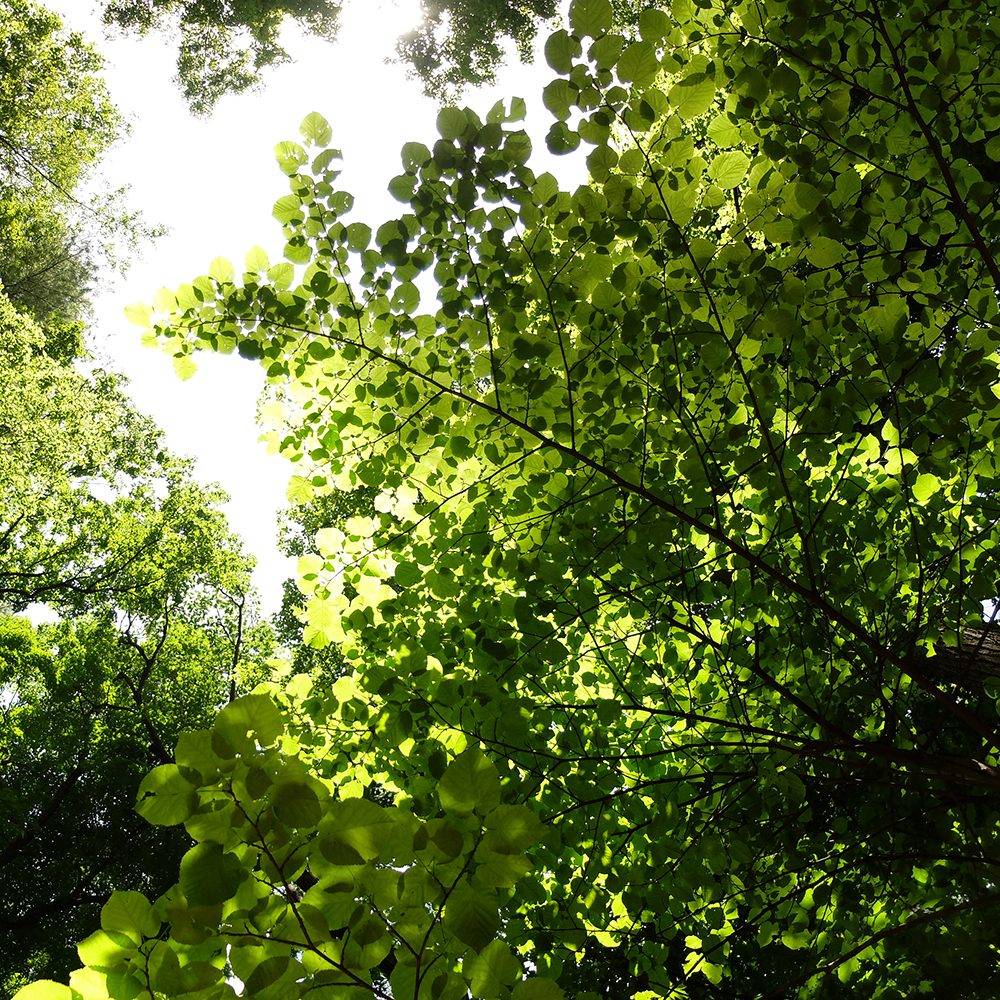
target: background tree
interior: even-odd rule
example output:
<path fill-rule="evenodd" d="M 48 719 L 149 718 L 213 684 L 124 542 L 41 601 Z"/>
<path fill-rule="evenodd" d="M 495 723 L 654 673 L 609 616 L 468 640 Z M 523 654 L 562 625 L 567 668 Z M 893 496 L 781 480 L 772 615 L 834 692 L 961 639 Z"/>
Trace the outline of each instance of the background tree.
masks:
<path fill-rule="evenodd" d="M 445 102 L 455 101 L 467 87 L 494 83 L 497 70 L 508 56 L 507 49 L 512 45 L 522 62 L 531 63 L 537 32 L 542 25 L 554 26 L 559 12 L 554 0 L 421 0 L 421 22 L 416 28 L 401 35 L 397 44 L 397 55 L 412 77 L 421 81 L 426 95 Z M 633 0 L 613 0 L 614 23 L 620 32 L 634 29 L 643 5 Z"/>
<path fill-rule="evenodd" d="M 329 0 L 232 0 L 228 2 L 202 2 L 198 0 L 111 0 L 105 3 L 104 20 L 107 25 L 142 35 L 152 30 L 179 29 L 181 38 L 177 64 L 177 81 L 194 115 L 208 115 L 223 94 L 242 92 L 260 84 L 260 70 L 287 62 L 291 58 L 279 42 L 280 30 L 285 18 L 290 18 L 306 31 L 331 40 L 335 38 L 341 6 Z"/>
<path fill-rule="evenodd" d="M 529 167 L 522 103 L 441 112 L 434 147 L 409 142 L 390 188 L 408 209 L 376 229 L 342 219 L 352 199 L 337 190 L 331 127 L 315 113 L 302 122 L 303 141 L 275 148 L 290 188 L 273 209 L 285 229 L 288 262 L 272 266 L 252 249 L 241 281 L 223 259 L 173 296 L 130 313 L 190 376 L 196 350 L 233 350 L 262 364 L 276 397 L 266 409 L 271 443 L 297 464 L 289 492 L 296 502 L 365 485 L 379 491 L 373 516 L 320 530 L 300 569 L 312 646 L 336 645 L 353 669 L 332 684 L 288 673 L 231 706 L 143 781 L 139 810 L 154 822 L 197 830 L 174 890 L 153 905 L 112 900 L 72 987 L 88 998 L 93 975 L 169 995 L 228 996 L 220 970 L 228 953 L 248 995 L 303 996 L 314 990 L 386 996 L 371 971 L 392 955 L 391 996 L 559 997 L 552 976 L 577 985 L 606 948 L 618 949 L 620 972 L 591 984 L 667 997 L 992 997 L 996 991 L 997 684 L 968 689 L 925 669 L 941 639 L 952 645 L 996 594 L 998 385 L 998 193 L 971 161 L 1000 158 L 999 55 L 991 7 L 906 3 L 675 4 L 641 13 L 636 39 L 617 34 L 609 0 L 577 0 L 545 52 L 558 77 L 545 91 L 556 151 L 588 143 L 591 180 L 571 194 Z M 437 302 L 421 311 L 420 273 L 433 268 Z M 386 810 L 364 798 L 373 784 L 396 796 Z"/>
<path fill-rule="evenodd" d="M 262 84 L 261 69 L 290 61 L 290 56 L 279 42 L 281 26 L 289 18 L 307 31 L 332 42 L 337 34 L 341 5 L 329 0 L 290 3 L 285 0 L 234 0 L 226 3 L 181 0 L 107 0 L 104 10 L 105 25 L 140 34 L 176 27 L 180 33 L 177 81 L 194 114 L 207 116 L 225 93 L 239 93 Z M 530 62 L 539 25 L 555 23 L 558 12 L 555 0 L 421 0 L 419 26 L 400 34 L 395 54 L 428 95 L 441 101 L 455 99 L 465 88 L 494 82 L 497 69 L 507 57 L 506 47 L 512 45 L 521 61 Z M 615 0 L 614 12 L 620 31 L 634 28 L 642 5 L 634 0 Z"/>
<path fill-rule="evenodd" d="M 512 4 L 507 0 L 473 3 L 451 0 L 436 2 L 421 2 L 421 22 L 417 28 L 402 35 L 397 44 L 397 54 L 413 76 L 422 81 L 426 94 L 442 99 L 452 98 L 466 86 L 494 82 L 496 70 L 505 61 L 504 40 L 513 42 L 522 61 L 529 62 L 539 23 L 553 20 L 557 13 L 555 0 L 529 0 L 525 3 Z"/>
<path fill-rule="evenodd" d="M 300 559 L 312 553 L 317 532 L 323 529 L 342 529 L 351 517 L 370 517 L 374 510 L 375 490 L 369 487 L 360 487 L 351 491 L 336 491 L 280 513 L 278 521 L 278 546 L 283 555 Z M 288 652 L 295 670 L 334 680 L 344 672 L 345 664 L 336 647 L 329 645 L 320 650 L 303 642 L 304 599 L 295 577 L 284 580 L 281 608 L 272 619 L 276 638 Z"/>
<path fill-rule="evenodd" d="M 140 216 L 125 205 L 125 189 L 102 194 L 97 189 L 94 171 L 104 152 L 128 130 L 111 102 L 100 71 L 104 61 L 78 33 L 65 31 L 57 16 L 27 0 L 2 0 L 0 15 L 0 280 L 9 297 L 43 319 L 57 311 L 72 319 L 87 311 L 89 294 L 102 267 L 123 268 L 142 240 L 157 236 L 160 230 L 146 226 Z M 88 185 L 95 193 L 81 194 Z"/>
<path fill-rule="evenodd" d="M 180 732 L 212 718 L 219 706 L 260 680 L 273 647 L 271 629 L 259 622 L 249 578 L 252 564 L 220 511 L 226 494 L 194 483 L 189 464 L 168 454 L 157 429 L 124 398 L 122 380 L 98 371 L 87 376 L 73 364 L 83 355 L 81 323 L 39 327 L 0 296 L 0 418 L 6 443 L 0 461 L 0 597 L 7 614 L 41 601 L 67 616 L 62 623 L 35 628 L 25 618 L 0 617 L 0 761 L 0 994 L 7 997 L 20 976 L 69 974 L 76 942 L 99 926 L 99 910 L 114 885 L 159 894 L 169 888 L 186 845 L 184 836 L 153 830 L 133 813 L 134 792 L 149 767 L 169 760 Z"/>

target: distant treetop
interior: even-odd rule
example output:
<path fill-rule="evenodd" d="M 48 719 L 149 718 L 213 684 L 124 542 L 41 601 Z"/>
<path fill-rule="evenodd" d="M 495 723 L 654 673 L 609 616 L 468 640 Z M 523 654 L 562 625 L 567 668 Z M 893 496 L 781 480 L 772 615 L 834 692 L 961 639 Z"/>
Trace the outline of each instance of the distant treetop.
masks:
<path fill-rule="evenodd" d="M 181 37 L 177 63 L 177 80 L 192 112 L 197 115 L 209 115 L 222 95 L 242 92 L 260 84 L 260 71 L 265 67 L 289 62 L 291 58 L 279 42 L 280 29 L 287 15 L 310 33 L 331 40 L 336 36 L 341 6 L 326 0 L 111 0 L 105 3 L 104 20 L 106 25 L 143 35 L 152 30 L 179 28 Z"/>
<path fill-rule="evenodd" d="M 309 33 L 333 41 L 338 31 L 341 5 L 329 0 L 105 0 L 104 24 L 141 35 L 153 30 L 180 29 L 177 80 L 194 115 L 208 115 L 222 96 L 260 86 L 262 68 L 292 61 L 278 40 L 282 25 L 288 17 Z M 557 20 L 557 0 L 421 0 L 422 23 L 399 36 L 395 52 L 413 79 L 420 80 L 427 95 L 442 100 L 453 100 L 465 87 L 491 83 L 506 56 L 505 41 L 512 42 L 523 62 L 529 62 L 539 25 Z M 642 0 L 618 0 L 613 5 L 616 23 L 622 30 L 637 23 Z"/>

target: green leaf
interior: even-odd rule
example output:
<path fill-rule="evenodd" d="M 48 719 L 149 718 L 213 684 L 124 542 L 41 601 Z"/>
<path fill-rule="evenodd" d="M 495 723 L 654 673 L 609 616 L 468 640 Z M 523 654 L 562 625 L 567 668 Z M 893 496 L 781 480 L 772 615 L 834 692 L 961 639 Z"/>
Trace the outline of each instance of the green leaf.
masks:
<path fill-rule="evenodd" d="M 546 60 L 551 68 L 559 73 L 568 75 L 572 69 L 574 60 L 582 54 L 582 47 L 579 39 L 572 36 L 564 30 L 560 29 L 550 35 L 546 42 L 544 50 Z"/>
<path fill-rule="evenodd" d="M 698 8 L 693 0 L 671 0 L 670 6 L 671 12 L 675 20 L 682 24 L 686 24 L 695 18 L 697 14 Z"/>
<path fill-rule="evenodd" d="M 394 292 L 390 303 L 394 309 L 405 314 L 413 314 L 420 304 L 420 294 L 416 285 L 411 282 L 403 282 Z"/>
<path fill-rule="evenodd" d="M 336 178 L 339 174 L 339 169 L 332 170 L 330 169 L 334 162 L 342 160 L 343 154 L 339 149 L 329 148 L 321 151 L 313 160 L 311 168 L 313 174 L 320 177 L 328 183 Z"/>
<path fill-rule="evenodd" d="M 348 246 L 353 250 L 359 252 L 365 249 L 369 246 L 372 235 L 372 231 L 370 227 L 362 223 L 353 223 L 347 226 L 346 231 Z"/>
<path fill-rule="evenodd" d="M 509 946 L 504 941 L 493 941 L 477 954 L 463 962 L 463 974 L 469 982 L 473 996 L 487 1000 L 492 1000 L 500 995 L 500 985 L 511 987 L 519 980 L 522 972 L 521 964 L 512 953 Z"/>
<path fill-rule="evenodd" d="M 125 307 L 124 314 L 129 321 L 135 325 L 145 329 L 151 325 L 153 310 L 151 306 L 147 304 L 136 302 Z"/>
<path fill-rule="evenodd" d="M 578 133 L 570 130 L 564 122 L 558 120 L 551 127 L 546 137 L 547 150 L 556 155 L 565 155 L 577 149 L 580 143 L 580 137 Z"/>
<path fill-rule="evenodd" d="M 995 135 L 988 140 L 985 146 L 985 150 L 988 157 L 995 161 L 1000 161 L 1000 135 Z"/>
<path fill-rule="evenodd" d="M 278 943 L 251 939 L 238 947 L 230 948 L 229 958 L 234 974 L 242 979 L 244 986 L 258 968 L 262 971 L 255 985 L 263 989 L 277 981 L 288 966 L 289 959 L 288 950 Z M 270 961 L 278 958 L 277 962 Z"/>
<path fill-rule="evenodd" d="M 300 125 L 299 132 L 308 144 L 313 144 L 323 147 L 328 145 L 332 137 L 332 128 L 324 117 L 317 112 L 312 112 L 305 117 Z"/>
<path fill-rule="evenodd" d="M 348 799 L 333 803 L 320 824 L 320 833 L 331 840 L 349 847 L 365 860 L 376 859 L 392 833 L 395 817 L 394 813 L 366 799 Z"/>
<path fill-rule="evenodd" d="M 13 1000 L 77 1000 L 68 986 L 49 980 L 39 980 L 20 989 L 14 996 Z"/>
<path fill-rule="evenodd" d="M 844 257 L 844 248 L 842 244 L 827 237 L 817 236 L 812 239 L 810 248 L 806 252 L 807 259 L 815 266 L 819 268 L 831 267 L 837 265 Z"/>
<path fill-rule="evenodd" d="M 310 479 L 300 476 L 294 475 L 290 477 L 288 486 L 286 490 L 286 496 L 290 503 L 295 504 L 302 504 L 307 503 L 313 498 L 314 492 Z"/>
<path fill-rule="evenodd" d="M 245 271 L 255 273 L 267 272 L 270 266 L 268 255 L 263 249 L 258 246 L 253 246 L 247 253 L 245 257 Z"/>
<path fill-rule="evenodd" d="M 510 100 L 510 110 L 506 111 L 505 102 L 502 98 L 494 104 L 487 116 L 487 122 L 493 124 L 522 121 L 526 115 L 526 105 L 524 99 L 515 97 Z"/>
<path fill-rule="evenodd" d="M 770 95 L 770 87 L 766 78 L 755 66 L 747 65 L 738 75 L 733 85 L 735 90 L 743 93 L 757 102 L 762 102 Z"/>
<path fill-rule="evenodd" d="M 221 284 L 230 283 L 234 280 L 234 266 L 229 260 L 221 256 L 214 258 L 211 264 L 208 273 L 210 278 Z"/>
<path fill-rule="evenodd" d="M 621 56 L 625 40 L 623 36 L 615 34 L 602 36 L 592 44 L 588 51 L 588 57 L 596 63 L 598 68 L 602 70 L 609 70 L 614 68 Z"/>
<path fill-rule="evenodd" d="M 814 936 L 808 931 L 787 931 L 781 935 L 781 940 L 785 947 L 794 950 L 805 948 L 811 945 Z"/>
<path fill-rule="evenodd" d="M 588 36 L 596 38 L 611 30 L 614 18 L 613 9 L 610 0 L 571 0 L 569 11 L 569 17 L 570 25 L 574 35 L 578 37 Z"/>
<path fill-rule="evenodd" d="M 250 360 L 258 360 L 264 357 L 264 350 L 262 345 L 252 338 L 247 338 L 239 341 L 238 345 L 238 352 L 241 357 Z"/>
<path fill-rule="evenodd" d="M 823 194 L 815 187 L 807 182 L 799 181 L 789 184 L 786 188 L 786 206 L 790 214 L 797 218 L 812 214 L 816 210 L 823 199 Z"/>
<path fill-rule="evenodd" d="M 708 169 L 709 176 L 722 188 L 733 188 L 740 184 L 746 175 L 750 162 L 749 157 L 741 151 L 736 150 L 722 153 L 710 162 Z"/>
<path fill-rule="evenodd" d="M 193 377 L 197 370 L 197 365 L 189 355 L 185 354 L 173 357 L 173 365 L 176 376 L 182 381 L 186 381 Z"/>
<path fill-rule="evenodd" d="M 500 791 L 499 775 L 495 766 L 474 747 L 461 753 L 447 768 L 438 785 L 438 792 L 442 807 L 447 811 L 462 816 L 469 815 L 474 811 L 484 816 L 499 805 Z"/>
<path fill-rule="evenodd" d="M 547 204 L 555 198 L 559 191 L 559 185 L 557 179 L 550 173 L 547 172 L 537 176 L 534 187 L 534 195 L 540 204 Z"/>
<path fill-rule="evenodd" d="M 624 49 L 617 64 L 616 71 L 618 76 L 623 82 L 632 83 L 639 87 L 648 86 L 659 75 L 660 67 L 655 48 L 650 41 L 639 41 L 631 44 Z"/>
<path fill-rule="evenodd" d="M 284 141 L 274 146 L 274 154 L 280 168 L 286 175 L 293 175 L 298 173 L 300 167 L 308 160 L 308 156 L 302 146 L 294 142 Z"/>
<path fill-rule="evenodd" d="M 285 728 L 279 710 L 269 696 L 261 694 L 241 697 L 230 703 L 219 713 L 214 728 L 237 753 L 250 754 L 255 750 L 255 741 L 264 746 L 271 746 Z"/>
<path fill-rule="evenodd" d="M 115 931 L 97 930 L 78 944 L 77 951 L 81 962 L 86 966 L 110 969 L 135 955 L 137 950 L 136 943 L 126 934 Z"/>
<path fill-rule="evenodd" d="M 162 941 L 156 941 L 148 956 L 146 967 L 154 990 L 171 995 L 182 992 L 184 988 L 178 956 L 168 942 Z"/>
<path fill-rule="evenodd" d="M 562 1000 L 565 994 L 554 980 L 535 976 L 523 980 L 515 984 L 511 996 L 513 1000 Z"/>
<path fill-rule="evenodd" d="M 451 893 L 445 906 L 444 925 L 447 931 L 477 951 L 482 951 L 495 938 L 501 927 L 496 898 L 492 892 L 476 889 L 463 880 Z"/>
<path fill-rule="evenodd" d="M 179 885 L 190 906 L 194 907 L 215 905 L 233 897 L 246 874 L 235 854 L 224 852 L 222 846 L 216 843 L 207 842 L 198 844 L 189 850 L 181 860 Z"/>
<path fill-rule="evenodd" d="M 194 787 L 182 777 L 176 764 L 156 766 L 141 782 L 138 791 L 136 810 L 150 823 L 162 825 L 177 825 L 189 817 L 196 806 L 197 798 Z"/>
<path fill-rule="evenodd" d="M 595 181 L 602 183 L 608 178 L 618 163 L 618 154 L 610 146 L 600 145 L 587 158 L 587 166 L 591 176 Z"/>
<path fill-rule="evenodd" d="M 159 932 L 161 922 L 155 915 L 149 902 L 140 892 L 115 890 L 101 911 L 101 928 L 108 932 L 120 932 L 126 934 L 137 944 L 145 937 L 155 937 Z"/>
<path fill-rule="evenodd" d="M 437 130 L 444 140 L 452 140 L 460 137 L 468 125 L 468 120 L 465 112 L 455 107 L 445 107 L 438 114 L 436 124 Z"/>
<path fill-rule="evenodd" d="M 639 30 L 641 36 L 644 40 L 659 44 L 671 30 L 671 23 L 669 17 L 664 11 L 654 8 L 648 8 L 641 11 L 639 18 Z"/>
<path fill-rule="evenodd" d="M 275 202 L 272 212 L 273 217 L 285 225 L 300 225 L 304 220 L 305 213 L 303 212 L 301 199 L 294 195 L 285 195 Z"/>
<path fill-rule="evenodd" d="M 576 91 L 567 80 L 558 79 L 551 82 L 543 91 L 543 102 L 545 106 L 557 119 L 565 120 L 569 117 L 571 105 L 575 105 Z"/>
<path fill-rule="evenodd" d="M 939 492 L 942 484 L 936 476 L 928 473 L 921 473 L 917 478 L 912 488 L 911 493 L 913 499 L 920 503 L 924 503 L 932 496 Z"/>
<path fill-rule="evenodd" d="M 413 173 L 427 165 L 432 159 L 431 153 L 427 146 L 422 143 L 414 142 L 408 142 L 403 145 L 401 152 L 401 159 L 405 172 Z"/>
<path fill-rule="evenodd" d="M 522 130 L 506 133 L 502 150 L 504 158 L 507 162 L 515 166 L 526 163 L 530 156 L 532 147 L 530 138 L 527 133 Z"/>
<path fill-rule="evenodd" d="M 692 74 L 671 88 L 668 95 L 670 104 L 679 116 L 686 121 L 705 113 L 712 105 L 715 95 L 715 84 L 713 79 L 705 74 Z"/>
<path fill-rule="evenodd" d="M 316 792 L 308 783 L 301 781 L 287 780 L 271 786 L 269 796 L 276 815 L 286 825 L 295 828 L 300 828 L 316 826 L 320 822 L 321 814 L 320 802 Z"/>
<path fill-rule="evenodd" d="M 291 284 L 294 278 L 294 268 L 290 263 L 281 262 L 269 268 L 267 273 L 270 280 L 274 286 L 280 289 L 287 289 Z"/>
<path fill-rule="evenodd" d="M 545 828 L 535 814 L 525 805 L 500 805 L 489 813 L 484 820 L 484 825 L 489 832 L 483 843 L 491 850 L 505 854 L 520 854 L 544 836 Z"/>
<path fill-rule="evenodd" d="M 186 769 L 185 776 L 191 778 L 190 770 L 198 771 L 203 780 L 209 781 L 217 774 L 220 761 L 214 754 L 211 744 L 211 732 L 204 730 L 186 732 L 180 736 L 174 754 L 177 764 Z"/>
<path fill-rule="evenodd" d="M 401 174 L 391 179 L 388 186 L 388 190 L 397 201 L 407 203 L 411 200 L 416 183 L 416 177 L 410 174 Z"/>
<path fill-rule="evenodd" d="M 293 264 L 304 265 L 309 263 L 312 257 L 312 249 L 310 243 L 300 236 L 297 236 L 288 241 L 284 247 L 283 256 Z"/>
<path fill-rule="evenodd" d="M 482 861 L 476 868 L 476 876 L 479 881 L 488 886 L 501 887 L 511 887 L 524 876 L 533 870 L 533 866 L 529 859 L 522 855 L 509 854 L 489 856 L 489 860 Z"/>
<path fill-rule="evenodd" d="M 741 142 L 741 132 L 738 124 L 731 121 L 729 114 L 721 113 L 712 119 L 708 127 L 707 133 L 710 139 L 721 147 L 731 147 Z"/>
<path fill-rule="evenodd" d="M 109 971 L 93 968 L 83 967 L 70 973 L 70 985 L 75 1000 L 81 997 L 85 1000 L 105 1000 L 109 997 L 119 1000 L 134 1000 L 142 991 L 142 985 L 135 976 L 116 970 Z"/>

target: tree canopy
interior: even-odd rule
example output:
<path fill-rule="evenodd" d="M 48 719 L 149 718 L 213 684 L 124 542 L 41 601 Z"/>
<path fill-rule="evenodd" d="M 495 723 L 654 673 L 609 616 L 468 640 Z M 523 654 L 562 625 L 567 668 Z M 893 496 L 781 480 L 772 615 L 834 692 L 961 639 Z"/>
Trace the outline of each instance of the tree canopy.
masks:
<path fill-rule="evenodd" d="M 96 185 L 95 169 L 108 148 L 127 132 L 126 123 L 113 105 L 100 72 L 104 61 L 79 33 L 66 31 L 57 16 L 28 0 L 4 0 L 0 5 L 0 258 L 0 282 L 8 297 L 43 319 L 58 311 L 71 319 L 86 311 L 88 294 L 103 267 L 123 269 L 141 241 L 160 234 L 124 203 L 127 188 L 102 193 Z"/>
<path fill-rule="evenodd" d="M 436 97 L 453 97 L 466 86 L 494 82 L 496 70 L 504 61 L 503 43 L 506 39 L 514 44 L 522 61 L 530 61 L 539 21 L 553 21 L 557 12 L 555 0 L 529 0 L 525 3 L 511 3 L 507 0 L 472 0 L 421 0 L 421 22 L 413 29 L 401 35 L 397 44 L 397 54 L 412 75 L 423 82 L 425 92 Z"/>
<path fill-rule="evenodd" d="M 335 38 L 341 6 L 329 0 L 233 0 L 209 2 L 198 0 L 104 0 L 104 20 L 106 25 L 142 35 L 154 29 L 179 29 L 180 37 L 177 64 L 177 81 L 192 112 L 197 115 L 208 115 L 222 95 L 242 92 L 260 84 L 261 69 L 288 62 L 291 58 L 279 42 L 280 30 L 285 19 L 289 18 L 311 33 L 331 40 Z"/>
<path fill-rule="evenodd" d="M 194 482 L 190 463 L 168 453 L 156 428 L 130 406 L 121 380 L 97 369 L 88 374 L 73 364 L 82 353 L 78 323 L 65 330 L 42 329 L 0 295 L 0 424 L 4 443 L 0 479 L 0 965 L 0 997 L 33 975 L 68 976 L 77 941 L 98 927 L 100 907 L 115 887 L 159 894 L 171 886 L 185 846 L 183 834 L 149 827 L 133 810 L 135 790 L 149 767 L 169 761 L 178 736 L 188 727 L 209 722 L 220 705 L 253 687 L 265 674 L 263 663 L 273 651 L 272 631 L 258 621 L 249 575 L 253 564 L 229 529 L 219 507 L 227 498 L 220 490 Z M 42 602 L 63 615 L 63 621 L 41 627 L 11 614 Z"/>
<path fill-rule="evenodd" d="M 190 378 L 200 350 L 237 352 L 267 372 L 266 439 L 295 465 L 288 496 L 297 503 L 364 486 L 375 491 L 374 513 L 320 529 L 298 566 L 310 646 L 336 646 L 351 669 L 332 683 L 287 669 L 225 709 L 142 781 L 137 810 L 154 824 L 184 825 L 193 838 L 173 889 L 157 900 L 115 892 L 66 987 L 39 982 L 19 998 L 303 996 L 557 1000 L 564 984 L 578 998 L 995 996 L 997 985 L 997 678 L 973 684 L 938 663 L 997 596 L 998 305 L 1000 224 L 993 161 L 1000 159 L 1000 38 L 991 6 L 876 0 L 723 4 L 686 0 L 641 12 L 636 38 L 617 34 L 609 0 L 573 0 L 567 26 L 548 38 L 550 149 L 589 147 L 590 182 L 569 193 L 530 167 L 523 101 L 499 102 L 487 115 L 446 107 L 433 146 L 408 142 L 390 188 L 405 210 L 376 228 L 350 218 L 328 122 L 315 112 L 274 152 L 290 186 L 273 207 L 287 239 L 284 263 L 252 248 L 240 276 L 228 261 L 129 314 Z"/>
<path fill-rule="evenodd" d="M 180 36 L 176 78 L 193 114 L 210 115 L 222 95 L 250 90 L 262 84 L 261 70 L 289 62 L 291 57 L 279 41 L 282 25 L 290 21 L 316 36 L 332 41 L 337 35 L 342 5 L 331 0 L 264 0 L 236 0 L 208 3 L 195 0 L 104 0 L 104 24 L 124 31 L 145 34 L 152 30 L 178 29 Z M 523 62 L 530 62 L 539 25 L 556 21 L 558 11 L 555 0 L 421 0 L 419 24 L 400 33 L 395 54 L 411 76 L 420 81 L 426 94 L 438 99 L 454 99 L 465 87 L 492 83 L 506 56 L 505 46 L 512 45 Z M 637 0 L 614 0 L 614 15 L 620 28 L 634 27 L 638 14 Z"/>

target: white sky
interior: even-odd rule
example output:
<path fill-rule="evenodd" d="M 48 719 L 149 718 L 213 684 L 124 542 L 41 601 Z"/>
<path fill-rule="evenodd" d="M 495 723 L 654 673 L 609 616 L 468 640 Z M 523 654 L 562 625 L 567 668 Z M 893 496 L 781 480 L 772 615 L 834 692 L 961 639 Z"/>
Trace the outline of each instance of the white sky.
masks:
<path fill-rule="evenodd" d="M 286 505 L 284 490 L 293 468 L 280 458 L 267 456 L 254 420 L 256 400 L 264 382 L 261 368 L 237 357 L 202 356 L 199 372 L 186 384 L 176 379 L 168 356 L 140 347 L 141 332 L 123 318 L 123 307 L 134 301 L 150 302 L 159 286 L 174 287 L 204 272 L 216 255 L 226 256 L 241 270 L 244 253 L 255 244 L 266 248 L 273 263 L 283 258 L 281 228 L 270 216 L 274 201 L 289 190 L 271 152 L 279 141 L 298 138 L 298 125 L 307 113 L 318 110 L 333 124 L 333 145 L 345 153 L 340 187 L 355 194 L 354 218 L 376 226 L 404 210 L 385 190 L 390 178 L 401 171 L 399 151 L 405 141 L 435 142 L 437 106 L 422 97 L 418 83 L 407 81 L 401 67 L 384 65 L 397 35 L 413 24 L 415 0 L 348 0 L 336 45 L 287 31 L 284 43 L 297 62 L 267 72 L 263 92 L 224 98 L 209 121 L 192 119 L 172 80 L 176 51 L 170 39 L 158 36 L 105 40 L 95 4 L 85 0 L 49 0 L 44 5 L 60 14 L 68 27 L 84 31 L 108 59 L 105 74 L 114 102 L 133 122 L 131 136 L 105 159 L 102 170 L 112 184 L 131 183 L 130 205 L 170 229 L 95 306 L 97 335 L 115 368 L 131 378 L 131 391 L 137 406 L 157 419 L 173 452 L 196 457 L 198 479 L 218 482 L 233 497 L 225 512 L 258 561 L 255 579 L 265 615 L 279 607 L 282 581 L 296 570 L 275 548 L 275 511 Z M 541 103 L 541 89 L 554 75 L 539 53 L 530 68 L 512 62 L 495 88 L 468 93 L 462 101 L 483 116 L 499 97 L 522 96 L 528 103 L 527 128 L 534 142 L 533 169 L 555 172 L 571 190 L 586 177 L 582 156 L 552 158 L 545 151 L 544 136 L 553 120 Z"/>

